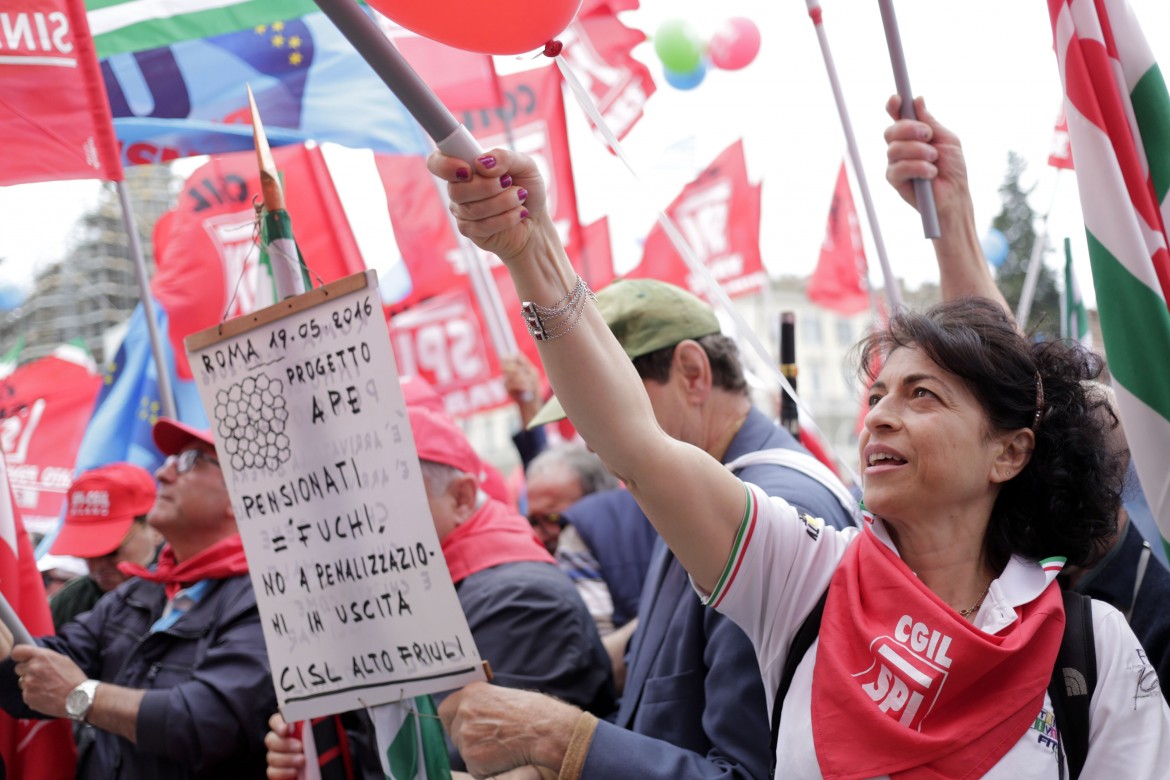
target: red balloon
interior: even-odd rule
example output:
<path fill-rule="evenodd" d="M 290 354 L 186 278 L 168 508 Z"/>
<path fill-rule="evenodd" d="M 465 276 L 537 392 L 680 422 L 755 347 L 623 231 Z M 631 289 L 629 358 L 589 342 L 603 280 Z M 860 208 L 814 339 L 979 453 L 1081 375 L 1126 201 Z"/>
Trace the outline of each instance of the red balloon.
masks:
<path fill-rule="evenodd" d="M 519 54 L 541 48 L 567 27 L 577 12 L 582 0 L 366 0 L 371 6 L 400 25 L 430 39 L 458 48 L 488 54 Z"/>
<path fill-rule="evenodd" d="M 712 64 L 721 69 L 728 70 L 736 70 L 745 67 L 752 62 L 759 52 L 761 41 L 759 29 L 749 18 L 737 17 L 728 20 L 713 36 L 708 46 L 708 55 Z"/>

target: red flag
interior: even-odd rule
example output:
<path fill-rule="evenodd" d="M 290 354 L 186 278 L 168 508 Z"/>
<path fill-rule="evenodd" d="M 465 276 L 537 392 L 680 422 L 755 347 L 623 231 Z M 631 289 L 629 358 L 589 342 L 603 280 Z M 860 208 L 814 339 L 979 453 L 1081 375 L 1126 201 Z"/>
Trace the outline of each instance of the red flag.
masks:
<path fill-rule="evenodd" d="M 644 105 L 657 88 L 650 70 L 631 55 L 632 49 L 647 38 L 642 31 L 626 27 L 617 17 L 616 12 L 638 8 L 637 0 L 599 0 L 582 6 L 575 20 L 565 32 L 563 55 L 585 87 L 591 93 L 604 120 L 619 139 L 623 138 L 643 114 Z"/>
<path fill-rule="evenodd" d="M 446 410 L 450 415 L 459 417 L 509 404 L 510 400 L 503 386 L 498 365 L 484 335 L 486 330 L 468 289 L 457 289 L 431 298 L 389 319 L 389 328 L 399 375 L 420 377 L 430 384 L 443 399 Z"/>
<path fill-rule="evenodd" d="M 214 158 L 191 174 L 185 183 L 177 206 L 156 224 L 154 240 L 158 269 L 152 281 L 152 291 L 169 316 L 169 328 L 180 378 L 192 378 L 181 339 L 222 320 L 252 311 L 258 294 L 260 252 L 256 243 L 254 197 L 262 195 L 255 153 L 241 152 Z M 274 159 L 283 176 L 287 209 L 297 230 L 298 244 L 312 273 L 326 283 L 366 268 L 319 147 L 290 146 L 273 149 Z"/>
<path fill-rule="evenodd" d="M 698 259 L 705 264 L 729 296 L 748 295 L 760 288 L 765 280 L 759 247 L 760 202 L 761 188 L 748 182 L 742 141 L 736 141 L 693 181 L 687 185 L 667 210 L 667 214 L 675 221 Z M 699 295 L 705 295 L 705 283 L 689 270 L 661 228 L 656 225 L 645 242 L 642 262 L 627 276 L 634 278 L 653 278 L 672 283 Z"/>
<path fill-rule="evenodd" d="M 4 36 L 0 56 L 0 136 L 3 140 L 0 168 L 0 185 L 71 179 L 121 180 L 123 176 L 106 95 L 86 19 L 83 0 L 13 0 L 5 3 L 2 16 Z"/>
<path fill-rule="evenodd" d="M 503 105 L 503 96 L 491 56 L 454 48 L 418 35 L 396 24 L 380 14 L 376 14 L 380 27 L 423 80 L 450 111 L 455 113 L 497 108 Z"/>
<path fill-rule="evenodd" d="M 578 271 L 593 290 L 601 290 L 615 278 L 613 267 L 612 248 L 607 216 L 582 227 L 582 247 L 579 257 Z"/>
<path fill-rule="evenodd" d="M 857 314 L 869 305 L 869 297 L 864 281 L 867 265 L 854 202 L 849 187 L 844 162 L 842 162 L 834 193 L 824 240 L 816 269 L 808 282 L 807 293 L 810 300 L 819 305 L 847 315 Z"/>
<path fill-rule="evenodd" d="M 52 635 L 54 631 L 42 580 L 34 559 L 32 547 L 12 497 L 5 465 L 0 458 L 0 589 L 14 611 L 34 637 Z M 8 777 L 53 780 L 66 780 L 74 777 L 76 758 L 71 722 L 65 719 L 49 720 L 18 720 L 0 710 L 0 751 Z"/>
<path fill-rule="evenodd" d="M 78 346 L 60 347 L 51 355 L 21 366 L 0 382 L 0 441 L 16 505 L 28 527 L 43 533 L 56 526 L 64 498 L 72 478 L 74 462 L 102 381 L 91 358 Z"/>
<path fill-rule="evenodd" d="M 1062 109 L 1055 125 L 1052 145 L 1048 159 L 1048 165 L 1061 169 L 1074 170 L 1066 115 Z"/>

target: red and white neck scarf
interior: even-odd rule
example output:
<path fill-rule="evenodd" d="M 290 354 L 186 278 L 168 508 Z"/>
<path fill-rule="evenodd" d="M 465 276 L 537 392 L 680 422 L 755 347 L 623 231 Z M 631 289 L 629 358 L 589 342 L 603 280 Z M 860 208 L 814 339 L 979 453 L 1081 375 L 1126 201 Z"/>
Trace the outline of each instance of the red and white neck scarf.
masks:
<path fill-rule="evenodd" d="M 246 573 L 248 569 L 241 538 L 237 533 L 223 539 L 181 563 L 177 563 L 173 549 L 169 544 L 165 545 L 160 553 L 157 565 L 153 571 L 129 562 L 120 562 L 117 567 L 123 574 L 154 582 L 164 583 L 167 600 L 173 599 L 176 593 L 183 588 L 204 579 L 225 579 Z"/>
<path fill-rule="evenodd" d="M 822 774 L 828 780 L 847 780 L 891 775 L 894 780 L 930 780 L 981 777 L 1019 741 L 1039 713 L 1063 634 L 1064 612 L 1058 585 L 1051 581 L 1038 598 L 1017 608 L 1019 619 L 995 635 L 976 629 L 928 589 L 868 525 L 848 548 L 831 581 L 821 626 L 812 689 L 812 723 L 815 748 Z"/>

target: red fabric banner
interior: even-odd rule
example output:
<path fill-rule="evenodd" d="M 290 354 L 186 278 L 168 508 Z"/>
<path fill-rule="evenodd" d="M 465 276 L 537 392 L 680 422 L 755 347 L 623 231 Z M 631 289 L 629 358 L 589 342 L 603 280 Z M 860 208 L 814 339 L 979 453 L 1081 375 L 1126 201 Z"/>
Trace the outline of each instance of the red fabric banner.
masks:
<path fill-rule="evenodd" d="M 4 36 L 0 44 L 0 136 L 4 140 L 0 157 L 0 185 L 59 180 L 94 178 L 115 181 L 123 178 L 107 97 L 88 28 L 83 0 L 13 0 L 5 3 L 2 15 Z"/>
<path fill-rule="evenodd" d="M 1062 108 L 1056 123 L 1048 161 L 1050 166 L 1060 169 L 1074 170 L 1067 119 Z"/>
<path fill-rule="evenodd" d="M 760 185 L 751 185 L 748 180 L 742 141 L 736 141 L 693 181 L 687 185 L 667 210 L 699 260 L 705 264 L 729 296 L 745 295 L 757 291 L 766 280 L 759 249 Z M 632 278 L 653 278 L 672 283 L 701 296 L 705 294 L 705 283 L 689 270 L 660 226 L 655 225 L 645 243 L 642 261 L 628 276 Z"/>
<path fill-rule="evenodd" d="M 61 347 L 53 355 L 22 365 L 0 382 L 0 441 L 16 505 L 29 529 L 44 533 L 56 526 L 65 496 L 72 479 L 74 462 L 102 381 L 91 359 L 78 347 Z"/>
<path fill-rule="evenodd" d="M 450 111 L 455 113 L 497 108 L 503 105 L 503 96 L 491 56 L 454 48 L 418 35 L 396 24 L 380 14 L 376 14 L 380 27 L 423 80 Z"/>
<path fill-rule="evenodd" d="M 603 118 L 618 138 L 622 139 L 642 116 L 644 105 L 657 88 L 649 69 L 631 55 L 632 49 L 647 38 L 642 31 L 626 27 L 617 17 L 616 12 L 638 8 L 638 0 L 598 0 L 585 3 L 562 38 L 565 45 L 563 55 L 585 87 L 592 95 Z"/>
<path fill-rule="evenodd" d="M 192 378 L 182 341 L 186 336 L 229 318 L 254 310 L 258 295 L 260 249 L 256 243 L 254 197 L 262 196 L 255 153 L 243 152 L 217 157 L 195 171 L 186 181 L 177 206 L 157 223 L 154 237 L 157 271 L 152 282 L 152 292 L 169 314 L 169 328 L 180 378 Z M 327 283 L 365 268 L 319 148 L 292 146 L 273 149 L 275 161 L 284 178 L 286 203 L 301 251 L 314 276 Z"/>
<path fill-rule="evenodd" d="M 448 414 L 460 417 L 511 403 L 501 380 L 498 362 L 485 337 L 486 330 L 468 289 L 458 289 L 431 298 L 389 319 L 389 330 L 399 374 L 403 376 L 417 376 L 428 382 L 443 399 Z"/>
<path fill-rule="evenodd" d="M 807 295 L 811 301 L 823 307 L 848 315 L 858 314 L 869 306 L 869 296 L 863 279 L 867 273 L 867 263 L 856 210 L 849 186 L 844 162 L 842 162 L 835 188 L 824 240 L 816 269 L 808 282 Z"/>
<path fill-rule="evenodd" d="M 43 583 L 35 561 L 31 544 L 11 493 L 6 467 L 0 458 L 0 591 L 33 637 L 52 635 L 54 631 Z M 68 780 L 75 775 L 76 752 L 72 732 L 72 724 L 68 719 L 46 720 L 18 720 L 0 710 L 0 755 L 9 778 L 34 778 L 46 780 Z"/>

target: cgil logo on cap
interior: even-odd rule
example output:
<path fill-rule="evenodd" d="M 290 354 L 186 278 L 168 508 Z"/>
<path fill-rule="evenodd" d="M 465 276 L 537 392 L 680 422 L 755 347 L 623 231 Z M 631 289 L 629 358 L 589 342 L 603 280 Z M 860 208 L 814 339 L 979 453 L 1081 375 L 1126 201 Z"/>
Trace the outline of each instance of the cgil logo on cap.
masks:
<path fill-rule="evenodd" d="M 74 516 L 83 516 L 106 517 L 110 515 L 110 501 L 109 492 L 105 490 L 90 490 L 88 491 L 77 491 L 72 494 L 70 505 L 70 514 Z"/>

